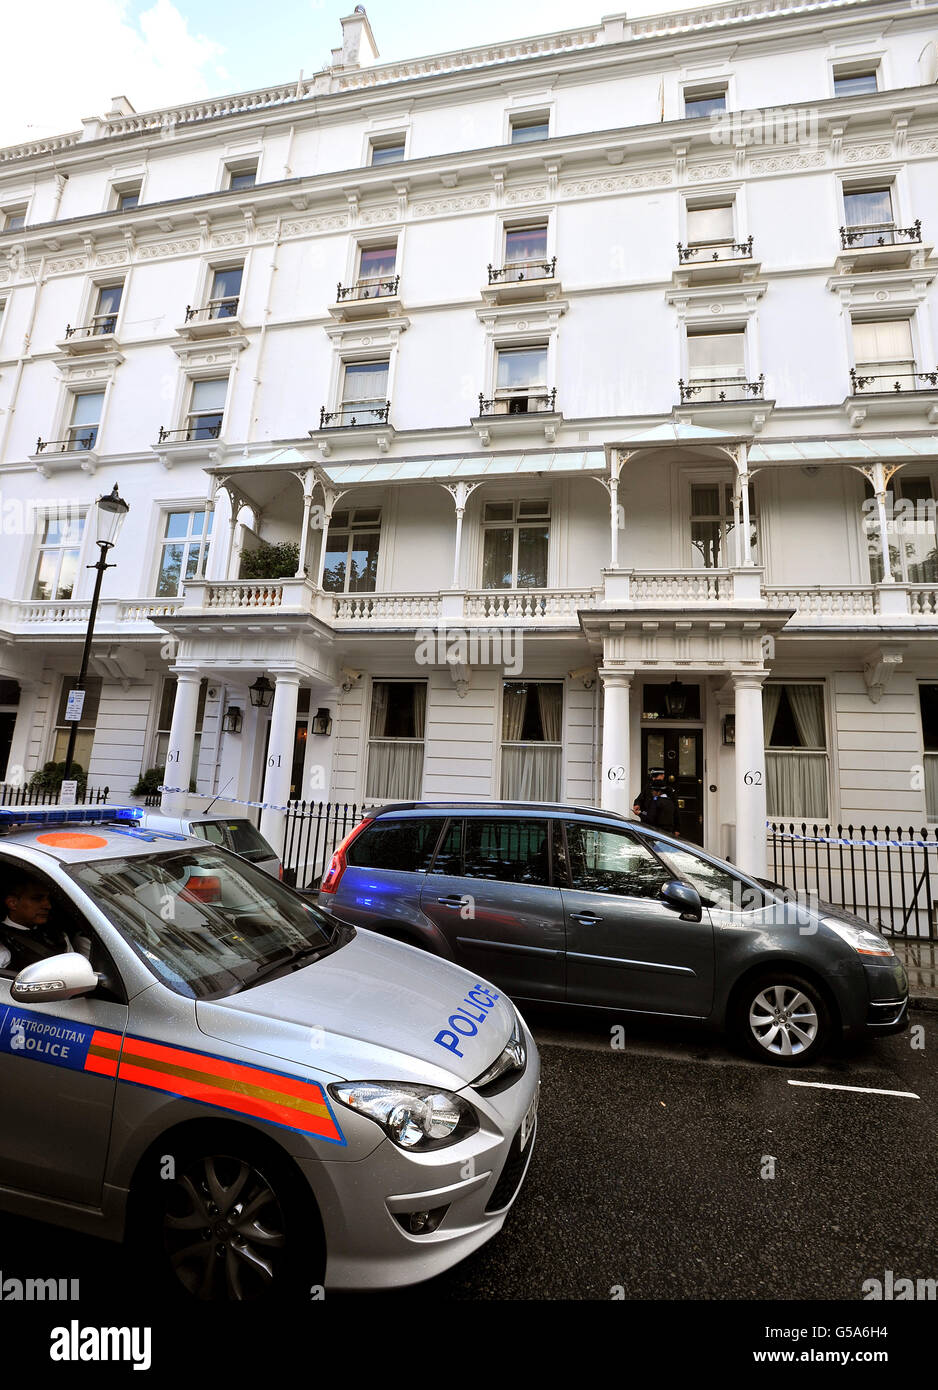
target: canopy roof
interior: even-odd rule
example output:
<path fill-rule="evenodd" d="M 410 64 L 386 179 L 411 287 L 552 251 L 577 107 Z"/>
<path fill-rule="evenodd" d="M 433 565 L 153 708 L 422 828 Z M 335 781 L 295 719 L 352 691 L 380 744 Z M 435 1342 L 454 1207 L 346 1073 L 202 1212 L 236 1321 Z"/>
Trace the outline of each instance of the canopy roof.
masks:
<path fill-rule="evenodd" d="M 429 456 L 414 458 L 369 459 L 347 462 L 313 460 L 290 445 L 262 455 L 255 455 L 215 466 L 207 471 L 217 475 L 243 476 L 249 473 L 288 469 L 299 471 L 314 466 L 319 474 L 338 486 L 415 481 L 439 481 L 546 473 L 605 473 L 607 469 L 606 453 L 602 447 L 589 450 L 563 450 L 517 453 Z"/>
<path fill-rule="evenodd" d="M 748 453 L 749 463 L 846 461 L 871 463 L 887 459 L 900 461 L 938 457 L 938 435 L 846 437 L 829 440 L 818 439 L 771 442 L 761 442 L 750 447 Z"/>

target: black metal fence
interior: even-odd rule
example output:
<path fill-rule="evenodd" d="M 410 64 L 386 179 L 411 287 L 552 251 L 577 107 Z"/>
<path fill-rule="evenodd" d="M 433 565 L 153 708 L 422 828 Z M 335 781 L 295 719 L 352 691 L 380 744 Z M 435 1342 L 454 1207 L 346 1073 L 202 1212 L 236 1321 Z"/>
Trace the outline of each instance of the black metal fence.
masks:
<path fill-rule="evenodd" d="M 0 784 L 0 806 L 47 805 L 57 804 L 60 799 L 60 791 L 36 786 L 24 785 Z M 76 804 L 85 805 L 106 804 L 108 800 L 109 787 L 95 788 L 86 787 L 77 794 Z"/>
<path fill-rule="evenodd" d="M 291 803 L 285 817 L 284 846 L 282 859 L 284 880 L 304 891 L 316 890 L 336 847 L 365 815 L 365 808 L 354 804 L 342 803 L 298 801 Z"/>
<path fill-rule="evenodd" d="M 768 870 L 770 878 L 786 887 L 852 911 L 889 936 L 935 941 L 938 937 L 938 832 L 926 828 L 830 826 L 804 823 L 774 822 L 768 823 Z"/>

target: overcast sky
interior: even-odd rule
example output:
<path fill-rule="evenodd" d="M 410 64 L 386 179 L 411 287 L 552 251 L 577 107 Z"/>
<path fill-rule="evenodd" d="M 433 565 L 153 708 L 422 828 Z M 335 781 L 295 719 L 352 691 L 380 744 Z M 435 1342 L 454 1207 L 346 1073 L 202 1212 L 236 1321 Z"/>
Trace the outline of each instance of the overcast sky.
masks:
<path fill-rule="evenodd" d="M 0 146 L 80 129 L 81 118 L 106 113 L 113 95 L 125 94 L 137 111 L 283 82 L 324 68 L 341 39 L 340 18 L 355 8 L 349 0 L 160 0 L 8 0 L 3 6 L 3 73 L 0 82 Z M 369 0 L 366 6 L 382 61 L 392 61 L 600 22 L 603 13 L 621 13 L 614 4 L 596 0 L 596 9 L 566 0 L 540 0 L 535 8 L 515 0 L 473 0 L 458 5 L 441 0 Z M 633 16 L 690 8 L 689 0 L 632 0 L 626 11 Z"/>

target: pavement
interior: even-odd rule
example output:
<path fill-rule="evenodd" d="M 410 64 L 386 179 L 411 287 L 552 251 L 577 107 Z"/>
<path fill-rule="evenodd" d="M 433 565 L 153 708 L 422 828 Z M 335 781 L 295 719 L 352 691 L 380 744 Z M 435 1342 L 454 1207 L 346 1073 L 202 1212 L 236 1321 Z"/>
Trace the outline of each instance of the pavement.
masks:
<path fill-rule="evenodd" d="M 890 938 L 890 943 L 897 955 L 902 961 L 909 977 L 911 1007 L 938 1012 L 938 940 L 923 940 Z"/>

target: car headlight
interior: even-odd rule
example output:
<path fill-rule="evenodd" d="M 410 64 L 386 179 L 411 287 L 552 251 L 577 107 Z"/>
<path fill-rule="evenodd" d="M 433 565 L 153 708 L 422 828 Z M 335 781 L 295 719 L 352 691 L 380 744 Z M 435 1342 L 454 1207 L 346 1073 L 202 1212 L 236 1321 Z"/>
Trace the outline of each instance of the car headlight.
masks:
<path fill-rule="evenodd" d="M 823 924 L 835 932 L 855 951 L 863 956 L 886 957 L 894 956 L 894 952 L 886 940 L 871 928 L 864 928 L 829 916 L 822 918 Z"/>
<path fill-rule="evenodd" d="M 523 1072 L 526 1065 L 526 1050 L 520 1017 L 516 1014 L 512 1033 L 505 1047 L 489 1068 L 488 1068 L 471 1083 L 474 1089 L 481 1090 L 490 1085 L 511 1072 Z"/>
<path fill-rule="evenodd" d="M 457 1095 L 437 1088 L 407 1083 L 362 1081 L 353 1083 L 333 1083 L 328 1088 L 333 1097 L 344 1105 L 374 1120 L 397 1145 L 408 1150 L 432 1148 L 453 1142 L 478 1129 L 478 1120 L 472 1107 Z"/>

